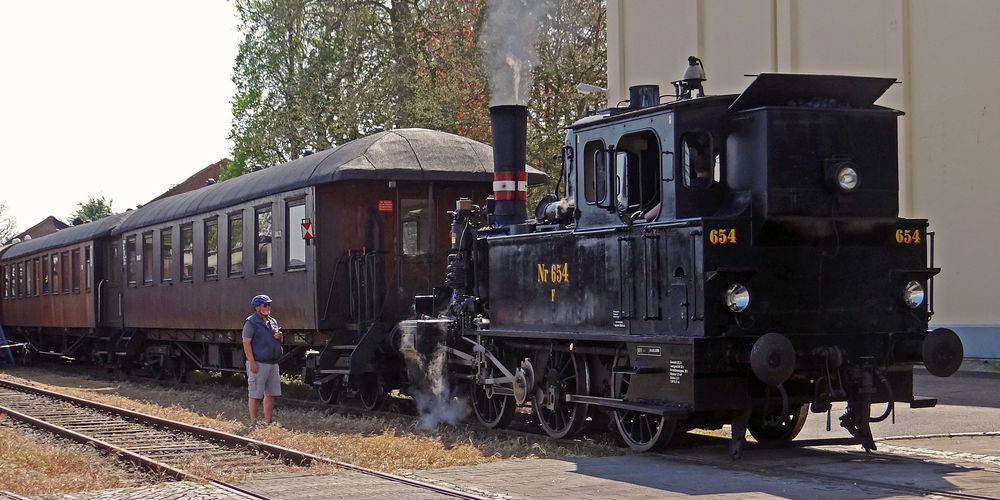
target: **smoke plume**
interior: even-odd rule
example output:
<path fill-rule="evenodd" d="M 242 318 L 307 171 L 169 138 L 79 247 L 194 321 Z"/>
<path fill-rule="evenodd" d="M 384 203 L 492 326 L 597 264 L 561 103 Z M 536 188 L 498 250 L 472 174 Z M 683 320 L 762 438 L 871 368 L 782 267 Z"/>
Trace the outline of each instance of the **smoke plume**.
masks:
<path fill-rule="evenodd" d="M 539 62 L 536 48 L 541 18 L 548 11 L 550 0 L 490 0 L 485 29 L 485 47 L 487 68 L 489 72 L 492 92 L 490 105 L 527 105 L 532 85 L 532 68 Z"/>
<path fill-rule="evenodd" d="M 400 323 L 400 350 L 404 357 L 410 383 L 408 391 L 416 403 L 420 419 L 419 428 L 426 430 L 432 430 L 440 424 L 456 425 L 466 417 L 469 411 L 468 403 L 456 397 L 449 383 L 446 370 L 447 356 L 445 341 L 447 337 L 447 321 L 441 321 L 436 326 L 418 328 L 415 322 L 410 321 Z"/>

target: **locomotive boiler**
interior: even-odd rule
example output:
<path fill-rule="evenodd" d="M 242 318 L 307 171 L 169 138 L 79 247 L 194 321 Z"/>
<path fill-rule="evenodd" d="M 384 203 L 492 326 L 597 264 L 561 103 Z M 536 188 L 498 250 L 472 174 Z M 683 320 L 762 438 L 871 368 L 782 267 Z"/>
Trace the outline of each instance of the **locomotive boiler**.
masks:
<path fill-rule="evenodd" d="M 958 335 L 947 329 L 927 330 L 932 313 L 933 239 L 926 220 L 898 216 L 897 117 L 903 113 L 873 104 L 895 81 L 887 78 L 793 74 L 761 74 L 739 95 L 703 96 L 697 58 L 676 86 L 676 99 L 661 104 L 658 86 L 631 87 L 629 106 L 607 109 L 569 125 L 561 153 L 563 194 L 546 196 L 527 222 L 524 180 L 526 107 L 513 105 L 491 107 L 494 142 L 494 195 L 480 205 L 461 199 L 452 214 L 452 247 L 444 286 L 416 299 L 416 310 L 436 326 L 446 317 L 451 374 L 468 388 L 473 413 L 488 428 L 506 425 L 517 406 L 530 406 L 544 431 L 554 437 L 572 436 L 589 423 L 607 421 L 629 447 L 643 452 L 664 445 L 677 431 L 732 425 L 731 455 L 740 456 L 747 431 L 759 442 L 791 441 L 800 431 L 808 413 L 831 413 L 834 402 L 847 402 L 839 421 L 851 437 L 827 442 L 851 442 L 875 450 L 870 424 L 888 419 L 897 404 L 930 408 L 937 400 L 913 396 L 913 366 L 922 364 L 936 377 L 956 372 L 964 355 Z"/>

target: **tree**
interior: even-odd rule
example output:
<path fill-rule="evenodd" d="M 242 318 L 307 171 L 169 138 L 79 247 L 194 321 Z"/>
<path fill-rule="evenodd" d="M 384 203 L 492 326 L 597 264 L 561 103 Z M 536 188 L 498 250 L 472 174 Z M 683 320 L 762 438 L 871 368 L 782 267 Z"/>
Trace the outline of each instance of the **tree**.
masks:
<path fill-rule="evenodd" d="M 89 197 L 86 203 L 78 203 L 78 208 L 74 213 L 69 216 L 69 220 L 74 224 L 90 222 L 103 218 L 112 214 L 112 206 L 113 200 L 108 200 L 102 196 L 98 198 Z"/>
<path fill-rule="evenodd" d="M 0 203 L 0 244 L 5 244 L 17 234 L 17 227 L 15 218 L 6 214 L 7 211 L 5 203 Z"/>
<path fill-rule="evenodd" d="M 258 165 L 268 166 L 297 158 L 305 148 L 323 149 L 352 140 L 379 128 L 423 127 L 451 132 L 485 142 L 491 140 L 488 115 L 489 91 L 481 41 L 488 0 L 243 0 L 236 0 L 243 37 L 232 76 L 237 89 L 233 102 L 233 123 L 229 137 L 234 141 L 233 161 L 221 176 L 225 179 L 243 174 Z M 577 94 L 574 87 L 578 82 L 606 83 L 606 49 L 605 8 L 603 0 L 553 0 L 554 6 L 541 22 L 540 63 L 536 68 L 529 137 L 529 164 L 558 175 L 558 163 L 550 159 L 562 147 L 561 128 L 581 116 L 586 109 L 596 107 L 597 97 Z"/>

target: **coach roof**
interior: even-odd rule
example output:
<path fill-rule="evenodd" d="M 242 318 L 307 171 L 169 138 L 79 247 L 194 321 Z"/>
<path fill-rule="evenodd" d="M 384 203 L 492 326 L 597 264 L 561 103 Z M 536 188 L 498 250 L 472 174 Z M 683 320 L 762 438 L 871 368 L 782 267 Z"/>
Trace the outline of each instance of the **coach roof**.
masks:
<path fill-rule="evenodd" d="M 255 199 L 304 187 L 340 181 L 360 180 L 445 181 L 492 182 L 492 147 L 476 141 L 449 133 L 425 129 L 397 129 L 370 135 L 337 147 L 185 193 L 154 201 L 139 209 L 114 232 L 118 234 L 139 228 L 221 209 Z M 544 183 L 545 174 L 528 166 L 529 184 Z"/>
<path fill-rule="evenodd" d="M 131 216 L 135 211 L 126 212 L 105 217 L 96 221 L 66 228 L 45 236 L 24 241 L 12 245 L 2 256 L 3 260 L 15 259 L 26 255 L 40 253 L 51 249 L 63 247 L 108 236 L 117 225 Z"/>

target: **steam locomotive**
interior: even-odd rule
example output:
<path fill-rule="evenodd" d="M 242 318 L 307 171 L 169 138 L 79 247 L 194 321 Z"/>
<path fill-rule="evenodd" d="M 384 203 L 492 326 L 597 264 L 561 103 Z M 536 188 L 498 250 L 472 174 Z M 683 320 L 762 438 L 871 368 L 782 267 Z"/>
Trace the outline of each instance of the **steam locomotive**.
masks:
<path fill-rule="evenodd" d="M 937 401 L 913 395 L 913 366 L 920 364 L 939 378 L 954 374 L 963 359 L 963 347 L 954 331 L 928 328 L 932 304 L 933 240 L 926 220 L 902 218 L 898 215 L 897 118 L 903 113 L 873 104 L 895 81 L 884 78 L 795 74 L 761 74 L 739 95 L 704 96 L 700 61 L 693 57 L 684 78 L 674 83 L 677 99 L 661 104 L 657 85 L 631 87 L 628 106 L 607 109 L 569 125 L 561 155 L 563 194 L 545 196 L 528 222 L 524 184 L 526 107 L 517 105 L 491 106 L 494 147 L 494 193 L 482 206 L 462 198 L 451 213 L 451 249 L 444 285 L 416 298 L 418 346 L 433 346 L 437 337 L 448 351 L 450 375 L 467 386 L 475 417 L 489 428 L 505 426 L 518 406 L 529 405 L 546 433 L 559 438 L 579 433 L 591 417 L 608 416 L 624 443 L 638 452 L 658 448 L 683 429 L 732 427 L 730 454 L 740 456 L 747 431 L 759 442 L 789 442 L 799 433 L 808 414 L 831 412 L 834 401 L 848 403 L 840 421 L 852 437 L 824 441 L 861 444 L 867 452 L 876 449 L 870 425 L 888 418 L 898 403 L 931 408 Z"/>

